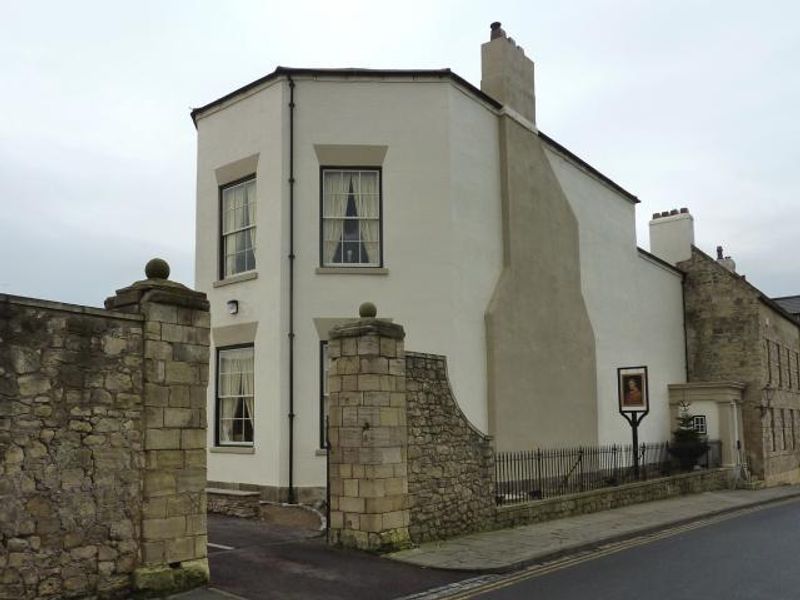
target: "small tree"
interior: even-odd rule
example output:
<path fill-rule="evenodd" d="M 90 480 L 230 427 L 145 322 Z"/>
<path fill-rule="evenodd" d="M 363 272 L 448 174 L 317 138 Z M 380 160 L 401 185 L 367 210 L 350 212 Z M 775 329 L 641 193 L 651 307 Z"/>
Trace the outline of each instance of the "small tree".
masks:
<path fill-rule="evenodd" d="M 694 426 L 694 415 L 689 411 L 690 404 L 682 401 L 679 406 L 679 413 L 677 418 L 678 426 L 672 433 L 672 442 L 669 448 L 669 452 L 679 463 L 682 470 L 692 470 L 700 457 L 708 451 L 709 447 L 706 440 L 706 436 L 697 432 Z"/>

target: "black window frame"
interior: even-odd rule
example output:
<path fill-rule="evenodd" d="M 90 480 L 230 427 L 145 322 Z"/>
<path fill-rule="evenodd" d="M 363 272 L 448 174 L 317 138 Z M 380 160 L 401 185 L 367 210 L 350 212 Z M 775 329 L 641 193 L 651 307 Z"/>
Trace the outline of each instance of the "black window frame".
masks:
<path fill-rule="evenodd" d="M 692 416 L 692 427 L 694 431 L 702 435 L 708 435 L 708 422 L 707 418 L 705 414 L 697 414 Z M 702 431 L 699 430 L 698 425 L 700 423 L 702 423 Z"/>
<path fill-rule="evenodd" d="M 318 236 L 319 248 L 319 268 L 338 268 L 358 270 L 358 269 L 383 268 L 385 264 L 384 251 L 384 205 L 383 182 L 383 166 L 365 165 L 320 165 L 319 170 L 319 232 Z M 344 264 L 326 265 L 324 261 L 324 242 L 323 238 L 324 216 L 324 174 L 325 170 L 334 171 L 374 171 L 378 173 L 379 211 L 379 249 L 380 259 L 379 264 L 360 264 L 356 263 Z"/>
<path fill-rule="evenodd" d="M 319 445 L 320 449 L 327 449 L 327 442 L 325 416 L 326 418 L 325 409 L 325 352 L 328 345 L 328 340 L 321 340 L 319 347 L 319 435 Z"/>
<path fill-rule="evenodd" d="M 219 385 L 220 375 L 219 371 L 220 357 L 221 352 L 246 348 L 252 348 L 254 361 L 254 379 L 253 410 L 255 411 L 257 396 L 255 389 L 255 343 L 247 343 L 223 346 L 215 348 L 214 388 L 215 392 L 214 415 L 214 447 L 227 448 L 255 448 L 255 415 L 252 415 L 253 440 L 249 444 L 245 443 L 232 444 L 230 443 L 220 443 L 220 406 Z"/>
<path fill-rule="evenodd" d="M 242 273 L 254 272 L 257 268 L 257 261 L 255 261 L 255 251 L 254 254 L 255 268 L 251 270 L 233 274 L 225 275 L 224 235 L 223 232 L 223 192 L 227 189 L 247 182 L 251 180 L 256 181 L 256 196 L 258 188 L 256 172 L 218 186 L 218 233 L 217 237 L 218 253 L 218 279 L 222 280 L 233 277 Z M 258 232 L 257 226 L 253 224 L 257 236 Z M 258 207 L 256 204 L 256 219 L 258 214 Z"/>

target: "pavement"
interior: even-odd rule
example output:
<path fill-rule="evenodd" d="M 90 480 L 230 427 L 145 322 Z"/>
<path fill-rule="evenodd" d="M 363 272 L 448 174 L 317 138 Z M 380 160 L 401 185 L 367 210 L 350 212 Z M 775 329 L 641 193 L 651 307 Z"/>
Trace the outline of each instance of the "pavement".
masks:
<path fill-rule="evenodd" d="M 416 548 L 387 555 L 387 558 L 422 567 L 479 573 L 501 573 L 557 558 L 563 555 L 581 552 L 609 543 L 643 535 L 709 517 L 755 506 L 769 504 L 800 497 L 800 486 L 782 486 L 757 490 L 726 490 L 689 495 L 514 528 L 473 534 L 438 542 L 426 543 Z"/>
<path fill-rule="evenodd" d="M 327 547 L 318 533 L 274 526 L 248 520 L 209 515 L 209 559 L 212 571 L 212 585 L 171 597 L 175 600 L 250 600 L 276 598 L 370 598 L 424 597 L 425 590 L 456 588 L 481 573 L 503 573 L 632 538 L 726 513 L 800 498 L 800 486 L 783 486 L 756 490 L 725 490 L 684 496 L 515 528 L 473 534 L 445 541 L 424 544 L 416 548 L 379 557 L 359 552 Z"/>

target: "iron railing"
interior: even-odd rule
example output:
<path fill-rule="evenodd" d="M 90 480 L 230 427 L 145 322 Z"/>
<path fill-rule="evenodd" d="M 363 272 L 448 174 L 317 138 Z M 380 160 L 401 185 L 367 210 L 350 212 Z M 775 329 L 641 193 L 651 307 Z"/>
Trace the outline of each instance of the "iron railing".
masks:
<path fill-rule="evenodd" d="M 619 445 L 548 449 L 497 453 L 495 461 L 496 503 L 501 504 L 511 504 L 561 496 L 665 476 L 681 471 L 669 451 L 669 442 L 642 444 L 637 447 L 638 457 L 638 469 L 635 463 L 632 445 Z M 718 467 L 721 463 L 721 443 L 717 441 L 708 441 L 708 451 L 697 461 L 701 468 Z"/>

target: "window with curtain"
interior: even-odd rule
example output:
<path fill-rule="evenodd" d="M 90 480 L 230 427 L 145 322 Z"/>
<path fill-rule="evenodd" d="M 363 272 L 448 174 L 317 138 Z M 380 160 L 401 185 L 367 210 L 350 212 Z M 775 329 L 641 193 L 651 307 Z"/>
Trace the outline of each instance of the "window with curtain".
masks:
<path fill-rule="evenodd" d="M 229 277 L 233 275 L 255 269 L 255 227 L 256 205 L 256 181 L 254 177 L 250 179 L 221 188 L 221 278 Z"/>
<path fill-rule="evenodd" d="M 217 386 L 217 439 L 219 445 L 252 445 L 254 429 L 254 347 L 223 349 L 218 350 Z"/>
<path fill-rule="evenodd" d="M 322 172 L 321 229 L 321 266 L 382 266 L 381 245 L 381 194 L 380 169 L 332 169 L 324 168 Z"/>

